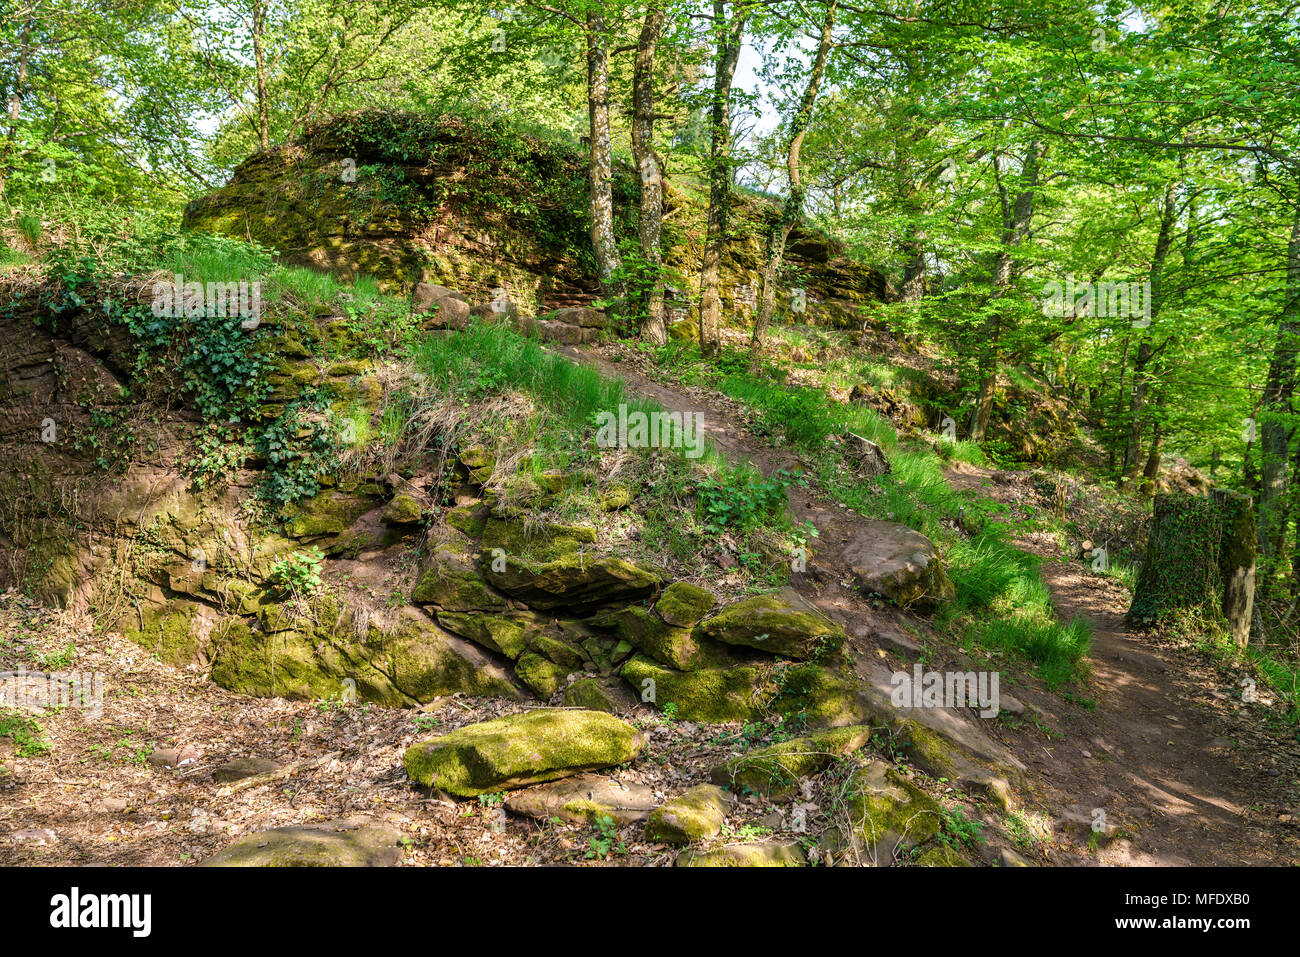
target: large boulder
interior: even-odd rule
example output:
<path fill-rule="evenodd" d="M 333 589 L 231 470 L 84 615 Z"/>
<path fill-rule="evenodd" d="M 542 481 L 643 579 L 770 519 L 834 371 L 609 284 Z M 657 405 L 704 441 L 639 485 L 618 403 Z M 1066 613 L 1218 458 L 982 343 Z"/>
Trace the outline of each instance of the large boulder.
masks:
<path fill-rule="evenodd" d="M 597 711 L 541 709 L 472 725 L 411 746 L 404 755 L 404 765 L 410 777 L 421 785 L 438 788 L 455 796 L 466 797 L 558 779 L 571 774 L 617 765 L 632 760 L 641 750 L 645 739 L 634 727 L 606 713 Z"/>
<path fill-rule="evenodd" d="M 701 622 L 696 629 L 697 634 L 726 644 L 747 646 L 787 658 L 807 659 L 837 652 L 846 638 L 843 629 L 824 615 L 792 589 L 787 587 L 774 593 L 747 598 L 726 607 L 716 615 Z"/>
<path fill-rule="evenodd" d="M 903 607 L 914 607 L 919 610 L 930 610 L 954 597 L 955 591 L 930 540 L 916 531 L 896 523 L 870 520 L 844 547 L 842 554 L 862 592 L 867 595 L 880 595 Z"/>

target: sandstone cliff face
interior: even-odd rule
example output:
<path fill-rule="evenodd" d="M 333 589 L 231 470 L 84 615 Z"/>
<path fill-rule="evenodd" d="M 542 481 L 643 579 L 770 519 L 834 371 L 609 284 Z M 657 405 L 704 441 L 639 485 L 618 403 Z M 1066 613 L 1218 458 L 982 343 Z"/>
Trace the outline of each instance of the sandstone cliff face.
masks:
<path fill-rule="evenodd" d="M 227 185 L 192 204 L 185 213 L 187 226 L 260 242 L 281 252 L 288 262 L 331 269 L 344 276 L 373 275 L 392 288 L 406 290 L 423 280 L 463 291 L 476 301 L 490 301 L 503 289 L 525 317 L 565 306 L 589 304 L 598 294 L 590 248 L 583 155 L 572 149 L 495 128 L 472 127 L 461 118 L 367 112 L 336 118 L 310 129 L 302 140 L 255 154 L 239 167 Z M 800 229 L 791 236 L 778 302 L 780 312 L 791 309 L 791 289 L 804 289 L 813 319 L 854 326 L 863 320 L 857 307 L 884 299 L 886 282 L 876 270 L 848 258 L 840 246 L 815 230 Z M 722 267 L 722 293 L 735 321 L 745 321 L 759 287 L 767 226 L 778 217 L 776 203 L 740 193 L 733 200 L 734 237 Z M 698 288 L 698 266 L 706 209 L 689 183 L 668 181 L 666 191 L 665 254 L 676 319 L 687 316 Z M 629 169 L 615 175 L 615 198 L 621 235 L 635 237 L 636 182 Z"/>

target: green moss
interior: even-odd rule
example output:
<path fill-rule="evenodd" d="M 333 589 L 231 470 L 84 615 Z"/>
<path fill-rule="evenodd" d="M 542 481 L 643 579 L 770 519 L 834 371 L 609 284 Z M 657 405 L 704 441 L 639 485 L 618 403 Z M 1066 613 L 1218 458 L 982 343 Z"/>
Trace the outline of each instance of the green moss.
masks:
<path fill-rule="evenodd" d="M 639 606 L 631 606 L 613 616 L 620 639 L 660 662 L 682 671 L 691 671 L 709 667 L 724 667 L 736 663 L 724 646 L 705 637 L 697 637 L 689 628 L 675 627 L 665 623 L 658 615 Z"/>
<path fill-rule="evenodd" d="M 478 612 L 463 613 L 440 611 L 437 615 L 438 621 L 444 628 L 514 660 L 527 649 L 525 634 L 528 623 L 527 619 L 506 617 Z"/>
<path fill-rule="evenodd" d="M 655 612 L 668 624 L 681 627 L 691 627 L 701 620 L 714 606 L 717 601 L 716 596 L 704 588 L 685 582 L 675 582 L 667 587 L 654 605 Z"/>
<path fill-rule="evenodd" d="M 550 699 L 560 688 L 572 669 L 549 660 L 534 652 L 526 652 L 521 654 L 515 664 L 515 671 L 520 680 L 545 701 Z"/>
<path fill-rule="evenodd" d="M 804 659 L 838 651 L 845 639 L 843 629 L 828 619 L 791 589 L 784 589 L 776 593 L 747 598 L 726 607 L 719 614 L 700 623 L 697 627 L 697 633 L 725 643 L 748 646 L 785 657 Z"/>
<path fill-rule="evenodd" d="M 443 610 L 459 612 L 472 611 L 490 611 L 505 608 L 505 600 L 491 589 L 479 574 L 470 570 L 458 569 L 449 565 L 439 565 L 427 570 L 417 583 L 412 593 L 412 601 L 419 604 L 433 604 Z"/>
<path fill-rule="evenodd" d="M 870 847 L 874 847 L 888 836 L 900 838 L 907 844 L 923 844 L 938 834 L 941 822 L 938 804 L 895 769 L 879 761 L 874 761 L 854 772 L 845 786 L 845 802 L 848 819 L 857 837 Z"/>
<path fill-rule="evenodd" d="M 852 753 L 865 745 L 870 739 L 873 729 L 865 724 L 827 730 L 812 736 L 794 739 L 755 750 L 734 758 L 715 770 L 711 776 L 714 783 L 729 787 L 736 791 L 756 793 L 771 797 L 783 797 L 799 794 L 799 779 L 815 775 L 830 765 L 835 759 Z"/>
<path fill-rule="evenodd" d="M 715 785 L 703 784 L 691 788 L 651 813 L 647 822 L 645 835 L 648 842 L 680 845 L 707 839 L 719 834 L 725 822 L 729 798 L 725 791 Z"/>
<path fill-rule="evenodd" d="M 682 672 L 669 669 L 638 653 L 622 665 L 620 673 L 641 699 L 653 687 L 654 695 L 653 702 L 660 710 L 668 703 L 674 704 L 680 717 L 688 720 L 718 723 L 747 719 L 760 713 L 766 698 L 762 669 L 749 666 Z"/>
<path fill-rule="evenodd" d="M 630 725 L 610 715 L 594 711 L 542 709 L 468 726 L 410 747 L 403 758 L 409 777 L 426 787 L 436 787 L 456 796 L 471 797 L 501 789 L 556 779 L 578 771 L 591 770 L 625 763 L 636 757 L 644 743 L 642 736 Z"/>
<path fill-rule="evenodd" d="M 487 515 L 486 510 L 475 506 L 460 506 L 447 511 L 444 517 L 445 524 L 460 531 L 471 539 L 477 538 L 482 532 L 486 523 Z"/>
<path fill-rule="evenodd" d="M 393 497 L 382 513 L 382 519 L 385 523 L 397 525 L 411 525 L 418 524 L 422 516 L 423 511 L 418 501 L 409 494 L 399 493 Z"/>
<path fill-rule="evenodd" d="M 168 607 L 145 616 L 144 627 L 126 631 L 125 637 L 155 654 L 163 661 L 174 666 L 182 666 L 198 659 L 199 642 L 193 631 L 194 608 L 187 605 L 179 608 Z"/>
<path fill-rule="evenodd" d="M 929 867 L 970 867 L 970 863 L 955 850 L 945 845 L 938 845 L 927 850 L 917 859 L 916 866 Z"/>
<path fill-rule="evenodd" d="M 603 687 L 596 678 L 584 678 L 576 681 L 564 691 L 564 704 L 569 707 L 577 707 L 613 713 L 617 711 L 617 702 L 613 695 Z"/>

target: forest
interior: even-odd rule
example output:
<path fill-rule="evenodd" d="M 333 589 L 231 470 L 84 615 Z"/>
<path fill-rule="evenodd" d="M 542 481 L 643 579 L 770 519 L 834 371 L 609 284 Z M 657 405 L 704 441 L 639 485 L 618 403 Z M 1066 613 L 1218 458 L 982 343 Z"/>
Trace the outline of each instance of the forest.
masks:
<path fill-rule="evenodd" d="M 521 0 L 507 7 L 448 0 L 0 0 L 0 862 L 12 865 L 796 866 L 1278 866 L 1300 861 L 1300 4 L 1227 0 Z"/>

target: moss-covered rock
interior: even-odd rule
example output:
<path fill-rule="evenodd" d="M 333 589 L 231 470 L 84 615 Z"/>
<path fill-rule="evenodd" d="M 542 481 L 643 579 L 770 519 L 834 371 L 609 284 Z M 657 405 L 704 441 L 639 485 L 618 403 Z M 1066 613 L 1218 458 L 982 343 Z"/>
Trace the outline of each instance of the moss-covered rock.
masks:
<path fill-rule="evenodd" d="M 659 615 L 640 606 L 634 605 L 604 617 L 603 621 L 614 624 L 620 639 L 658 661 L 682 671 L 691 671 L 709 667 L 725 667 L 735 663 L 726 646 L 701 635 L 697 635 L 688 627 L 679 627 L 667 624 Z"/>
<path fill-rule="evenodd" d="M 666 587 L 654 606 L 654 610 L 667 624 L 679 627 L 692 627 L 702 619 L 717 603 L 717 597 L 705 589 L 687 582 L 676 582 Z"/>
<path fill-rule="evenodd" d="M 581 678 L 564 690 L 564 704 L 569 707 L 576 707 L 613 713 L 618 712 L 618 702 L 614 694 L 595 678 Z"/>
<path fill-rule="evenodd" d="M 940 844 L 927 850 L 916 859 L 916 866 L 929 867 L 967 867 L 971 866 L 970 862 L 954 849 L 945 845 Z"/>
<path fill-rule="evenodd" d="M 844 629 L 830 620 L 792 589 L 786 588 L 775 593 L 747 598 L 728 606 L 716 615 L 701 622 L 696 629 L 698 634 L 727 644 L 747 646 L 788 658 L 804 659 L 831 654 L 839 650 L 845 639 Z"/>
<path fill-rule="evenodd" d="M 550 699 L 563 685 L 572 669 L 549 660 L 534 652 L 529 651 L 521 654 L 515 663 L 515 672 L 519 679 L 545 701 Z"/>
<path fill-rule="evenodd" d="M 846 814 L 855 839 L 872 852 L 883 849 L 891 855 L 896 847 L 924 844 L 938 834 L 941 824 L 939 805 L 894 768 L 882 761 L 872 761 L 853 773 L 845 787 Z"/>
<path fill-rule="evenodd" d="M 766 843 L 730 844 L 708 850 L 686 849 L 679 853 L 674 865 L 678 867 L 787 867 L 806 866 L 807 860 L 798 842 Z"/>
<path fill-rule="evenodd" d="M 481 538 L 483 576 L 497 589 L 536 608 L 586 607 L 643 597 L 660 584 L 660 574 L 617 557 L 600 554 L 584 547 L 595 542 L 595 530 L 576 526 L 550 525 L 527 530 L 521 522 L 489 518 Z"/>
<path fill-rule="evenodd" d="M 402 857 L 401 833 L 391 828 L 379 826 L 335 827 L 324 825 L 282 827 L 251 834 L 213 855 L 201 864 L 206 867 L 348 867 L 395 866 Z"/>
<path fill-rule="evenodd" d="M 525 816 L 548 821 L 555 817 L 574 823 L 594 824 L 601 818 L 608 818 L 621 826 L 645 820 L 654 808 L 656 803 L 651 789 L 645 785 L 621 782 L 603 775 L 582 774 L 514 792 L 506 797 L 504 804 L 509 811 Z"/>
<path fill-rule="evenodd" d="M 504 655 L 512 660 L 518 658 L 527 648 L 525 634 L 532 616 L 516 616 L 494 615 L 481 612 L 456 612 L 438 611 L 437 621 L 447 630 L 470 640 L 490 650 Z"/>
<path fill-rule="evenodd" d="M 423 510 L 419 502 L 411 495 L 404 493 L 397 493 L 382 512 L 381 518 L 387 525 L 406 526 L 418 525 L 422 517 Z"/>
<path fill-rule="evenodd" d="M 702 784 L 691 788 L 652 812 L 646 824 L 646 840 L 653 843 L 686 844 L 711 838 L 721 832 L 732 799 L 727 792 L 714 785 Z"/>
<path fill-rule="evenodd" d="M 625 763 L 636 757 L 645 742 L 641 734 L 630 725 L 610 715 L 598 711 L 542 709 L 471 725 L 409 747 L 403 760 L 410 778 L 426 787 L 435 787 L 454 795 L 466 797 L 553 780 L 572 774 Z"/>
<path fill-rule="evenodd" d="M 418 604 L 431 604 L 443 611 L 454 612 L 491 612 L 505 609 L 506 600 L 493 590 L 479 573 L 453 556 L 441 552 L 438 557 L 444 560 L 424 571 L 412 592 L 412 601 Z"/>
<path fill-rule="evenodd" d="M 200 644 L 195 631 L 195 606 L 187 603 L 174 602 L 145 614 L 143 627 L 126 630 L 125 637 L 158 656 L 163 662 L 176 666 L 182 666 L 197 660 Z"/>
<path fill-rule="evenodd" d="M 763 669 L 752 666 L 743 666 L 682 672 L 667 668 L 643 655 L 637 654 L 628 659 L 621 668 L 620 674 L 643 700 L 653 703 L 661 710 L 669 703 L 675 705 L 677 715 L 688 720 L 718 723 L 748 719 L 760 712 L 768 697 Z"/>
<path fill-rule="evenodd" d="M 811 736 L 798 738 L 757 749 L 731 759 L 711 772 L 711 781 L 737 792 L 751 792 L 775 798 L 787 797 L 799 794 L 799 780 L 821 772 L 837 759 L 858 750 L 870 740 L 873 730 L 870 726 L 858 725 L 826 730 Z"/>

